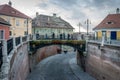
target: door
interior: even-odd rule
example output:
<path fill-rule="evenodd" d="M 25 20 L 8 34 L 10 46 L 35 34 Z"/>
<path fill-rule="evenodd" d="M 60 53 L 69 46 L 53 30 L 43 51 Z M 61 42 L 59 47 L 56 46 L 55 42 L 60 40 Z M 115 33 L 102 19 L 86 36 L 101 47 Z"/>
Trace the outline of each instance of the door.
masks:
<path fill-rule="evenodd" d="M 116 40 L 116 31 L 111 31 L 111 40 Z"/>

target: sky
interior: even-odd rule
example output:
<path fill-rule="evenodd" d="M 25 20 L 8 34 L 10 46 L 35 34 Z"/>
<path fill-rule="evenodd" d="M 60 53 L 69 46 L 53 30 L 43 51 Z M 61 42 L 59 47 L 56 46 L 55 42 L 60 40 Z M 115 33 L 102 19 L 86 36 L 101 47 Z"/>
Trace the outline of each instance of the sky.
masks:
<path fill-rule="evenodd" d="M 33 18 L 36 16 L 36 12 L 40 13 L 38 14 L 43 14 L 52 16 L 54 12 L 55 13 L 56 13 L 58 17 L 60 17 L 71 24 L 75 29 L 74 31 L 77 32 L 79 31 L 79 27 L 78 24 L 81 23 L 80 31 L 82 32 L 86 31 L 86 26 L 85 22 L 88 18 L 90 22 L 89 27 L 89 32 L 92 31 L 92 27 L 93 28 L 99 24 L 108 14 L 115 14 L 116 12 L 116 8 L 120 8 L 120 0 L 11 0 L 12 4 L 12 8 L 13 7 L 29 16 Z M 8 0 L 0 0 L 0 5 L 5 4 L 6 4 L 10 1 Z"/>

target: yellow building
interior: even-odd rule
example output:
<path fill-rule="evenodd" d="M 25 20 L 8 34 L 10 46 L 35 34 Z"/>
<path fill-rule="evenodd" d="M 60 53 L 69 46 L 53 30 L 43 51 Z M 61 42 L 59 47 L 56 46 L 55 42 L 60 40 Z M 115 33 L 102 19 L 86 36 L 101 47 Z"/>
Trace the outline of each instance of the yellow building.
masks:
<path fill-rule="evenodd" d="M 119 9 L 118 8 L 116 12 L 118 13 L 114 14 L 110 14 L 99 24 L 93 29 L 96 33 L 96 37 L 99 39 L 102 39 L 102 36 L 105 35 L 105 39 L 108 40 L 120 40 L 120 21 L 119 23 L 120 19 Z"/>
<path fill-rule="evenodd" d="M 10 34 L 11 38 L 13 36 L 19 37 L 17 36 L 23 36 L 28 34 L 26 33 L 31 34 L 32 32 L 32 26 L 31 28 L 32 24 L 32 19 L 28 16 L 19 11 L 12 7 L 12 5 L 10 1 L 8 6 L 8 4 L 0 5 L 0 17 L 4 19 L 11 24 L 10 29 Z"/>

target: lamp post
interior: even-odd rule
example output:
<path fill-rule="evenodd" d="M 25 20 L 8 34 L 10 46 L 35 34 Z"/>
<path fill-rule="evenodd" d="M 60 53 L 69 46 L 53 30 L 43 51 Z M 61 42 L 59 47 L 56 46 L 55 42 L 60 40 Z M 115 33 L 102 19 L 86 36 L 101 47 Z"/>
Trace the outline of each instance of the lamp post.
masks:
<path fill-rule="evenodd" d="M 85 22 L 85 23 L 87 26 L 87 36 L 89 33 L 88 28 L 89 30 L 89 24 L 91 24 L 90 20 L 88 18 Z"/>
<path fill-rule="evenodd" d="M 80 26 L 82 26 L 82 25 L 79 21 L 78 25 L 79 29 L 79 35 L 80 33 Z"/>
<path fill-rule="evenodd" d="M 28 34 L 28 17 L 27 19 L 27 36 Z"/>

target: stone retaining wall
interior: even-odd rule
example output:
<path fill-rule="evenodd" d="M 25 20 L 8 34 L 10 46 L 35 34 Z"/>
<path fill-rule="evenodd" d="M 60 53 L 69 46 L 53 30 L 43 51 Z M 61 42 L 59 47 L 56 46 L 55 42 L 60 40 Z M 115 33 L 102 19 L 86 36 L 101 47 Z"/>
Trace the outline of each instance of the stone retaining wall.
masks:
<path fill-rule="evenodd" d="M 118 46 L 108 45 L 100 46 L 100 44 L 94 43 L 89 42 L 87 46 L 88 46 L 88 54 L 86 58 L 86 71 L 98 80 L 120 80 L 120 47 Z"/>
<path fill-rule="evenodd" d="M 15 51 L 10 62 L 10 67 L 9 76 L 9 80 L 25 80 L 25 79 L 27 76 L 29 72 L 29 64 L 28 53 L 27 48 L 28 50 L 27 45 L 28 44 L 25 44 L 21 46 L 16 50 L 18 51 Z"/>

